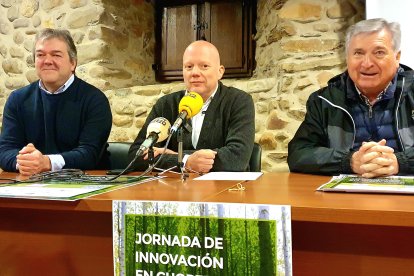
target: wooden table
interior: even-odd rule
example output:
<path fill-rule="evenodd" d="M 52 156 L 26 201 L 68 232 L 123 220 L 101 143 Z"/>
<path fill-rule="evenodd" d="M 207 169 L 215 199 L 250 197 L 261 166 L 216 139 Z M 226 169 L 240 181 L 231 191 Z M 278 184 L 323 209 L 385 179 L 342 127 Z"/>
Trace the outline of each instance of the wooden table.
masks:
<path fill-rule="evenodd" d="M 228 191 L 238 181 L 197 181 L 190 179 L 184 182 L 177 178 L 166 178 L 110 192 L 74 202 L 48 201 L 16 199 L 0 199 L 0 275 L 113 275 L 112 244 L 112 200 L 151 200 L 228 202 L 273 204 L 282 204 L 291 205 L 292 217 L 293 275 L 409 275 L 414 269 L 414 197 L 401 195 L 326 193 L 314 191 L 318 186 L 328 181 L 330 177 L 283 173 L 269 173 L 262 176 L 257 180 L 244 183 L 246 190 L 241 192 Z M 0 176 L 8 176 L 4 172 Z"/>
<path fill-rule="evenodd" d="M 320 185 L 329 181 L 330 177 L 288 173 L 270 173 L 262 176 L 259 180 L 245 183 L 246 192 L 232 192 L 228 191 L 209 197 L 204 201 L 274 204 L 282 204 L 291 205 L 292 221 L 293 271 L 295 275 L 414 275 L 414 197 L 409 195 L 358 194 L 352 193 L 327 193 L 315 191 Z"/>

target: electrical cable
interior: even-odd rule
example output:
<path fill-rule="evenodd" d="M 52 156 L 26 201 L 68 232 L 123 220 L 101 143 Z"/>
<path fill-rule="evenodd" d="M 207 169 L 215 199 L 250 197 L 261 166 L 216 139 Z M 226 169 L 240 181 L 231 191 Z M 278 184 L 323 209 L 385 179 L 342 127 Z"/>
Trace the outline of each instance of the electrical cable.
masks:
<path fill-rule="evenodd" d="M 164 146 L 162 152 L 157 161 L 153 164 L 149 165 L 149 166 L 144 172 L 137 176 L 138 177 L 142 177 L 152 171 L 162 158 L 164 155 L 171 139 L 172 135 L 172 133 L 170 133 Z M 135 162 L 139 156 L 140 155 L 135 155 L 135 156 L 125 169 L 118 174 L 112 177 L 109 177 L 107 181 L 112 181 L 118 178 L 123 174 L 128 171 Z"/>
<path fill-rule="evenodd" d="M 22 183 L 32 183 L 50 180 L 57 181 L 66 182 L 87 183 L 85 182 L 92 183 L 119 184 L 128 183 L 128 180 L 122 180 L 114 181 L 122 175 L 129 170 L 139 156 L 140 155 L 136 155 L 132 161 L 128 165 L 125 169 L 118 174 L 113 176 L 88 175 L 83 171 L 79 169 L 64 169 L 57 171 L 49 171 L 35 174 L 24 180 L 20 180 L 9 178 L 0 178 L 0 185 L 6 185 Z M 156 162 L 148 167 L 144 172 L 137 176 L 134 176 L 134 178 L 139 178 L 144 176 L 154 169 L 164 155 L 173 134 L 169 134 L 165 145 L 161 154 Z"/>

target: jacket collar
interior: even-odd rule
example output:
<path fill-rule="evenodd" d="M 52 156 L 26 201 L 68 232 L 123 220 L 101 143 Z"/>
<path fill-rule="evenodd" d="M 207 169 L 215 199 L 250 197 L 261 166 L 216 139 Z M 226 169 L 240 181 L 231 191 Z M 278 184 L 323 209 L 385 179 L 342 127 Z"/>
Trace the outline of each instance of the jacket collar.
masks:
<path fill-rule="evenodd" d="M 319 95 L 337 104 L 343 108 L 348 109 L 346 104 L 346 100 L 348 97 L 348 92 L 354 97 L 358 97 L 354 84 L 350 78 L 348 72 L 346 71 L 332 78 L 328 82 L 328 86 L 331 89 L 321 89 Z M 395 78 L 395 83 L 394 92 L 401 89 L 402 81 L 404 77 L 409 77 L 414 79 L 414 71 L 409 67 L 400 63 L 400 67 L 397 71 Z M 410 81 L 404 81 L 405 85 L 409 85 Z M 403 92 L 406 93 L 407 89 L 403 89 Z M 342 92 L 346 91 L 347 93 Z"/>

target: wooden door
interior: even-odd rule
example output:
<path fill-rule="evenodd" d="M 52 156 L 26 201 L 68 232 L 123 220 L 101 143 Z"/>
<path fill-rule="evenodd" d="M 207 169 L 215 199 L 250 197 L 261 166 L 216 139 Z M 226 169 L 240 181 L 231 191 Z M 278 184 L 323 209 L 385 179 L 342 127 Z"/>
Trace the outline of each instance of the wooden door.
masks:
<path fill-rule="evenodd" d="M 251 77 L 253 70 L 253 66 L 254 54 L 252 34 L 254 30 L 253 24 L 254 18 L 255 1 L 230 0 L 220 1 L 210 0 L 212 1 L 195 1 L 190 4 L 184 4 L 191 1 L 162 1 L 158 2 L 157 13 L 162 13 L 162 15 L 157 15 L 157 41 L 156 46 L 157 50 L 155 67 L 157 80 L 164 81 L 182 80 L 182 56 L 186 47 L 193 41 L 202 39 L 212 42 L 219 50 L 222 64 L 227 68 L 223 77 Z"/>

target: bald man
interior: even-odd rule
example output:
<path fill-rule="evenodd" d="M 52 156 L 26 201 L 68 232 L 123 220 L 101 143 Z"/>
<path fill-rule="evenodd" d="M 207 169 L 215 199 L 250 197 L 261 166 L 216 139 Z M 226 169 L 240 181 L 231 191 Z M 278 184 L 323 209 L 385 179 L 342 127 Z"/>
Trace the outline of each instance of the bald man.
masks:
<path fill-rule="evenodd" d="M 254 124 L 255 118 L 254 106 L 252 98 L 249 94 L 233 87 L 227 87 L 220 82 L 225 70 L 224 66 L 220 62 L 220 56 L 216 46 L 206 41 L 195 41 L 186 48 L 183 57 L 183 76 L 186 89 L 166 95 L 160 98 L 154 106 L 129 151 L 130 161 L 135 155 L 137 150 L 146 138 L 148 124 L 155 118 L 164 117 L 173 124 L 179 115 L 178 108 L 179 102 L 187 92 L 196 92 L 200 94 L 204 103 L 200 112 L 188 121 L 182 131 L 183 139 L 184 167 L 187 171 L 206 173 L 212 171 L 249 171 L 249 160 L 253 149 L 255 128 Z M 166 153 L 157 166 L 166 169 L 178 164 L 178 141 L 175 133 L 170 142 Z M 136 161 L 134 168 L 141 171 L 148 167 L 148 161 L 146 155 Z M 165 142 L 165 140 L 154 147 L 154 157 L 159 157 Z"/>

